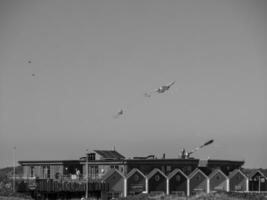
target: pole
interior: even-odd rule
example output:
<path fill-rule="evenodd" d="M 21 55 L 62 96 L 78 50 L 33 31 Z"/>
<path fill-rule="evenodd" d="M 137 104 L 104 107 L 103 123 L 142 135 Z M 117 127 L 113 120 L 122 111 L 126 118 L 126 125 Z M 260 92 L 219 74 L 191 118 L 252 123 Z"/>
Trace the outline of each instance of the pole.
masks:
<path fill-rule="evenodd" d="M 15 155 L 16 147 L 13 147 L 13 190 L 14 194 L 16 190 L 15 189 L 15 183 L 16 175 L 15 164 L 16 166 Z"/>
<path fill-rule="evenodd" d="M 261 176 L 259 176 L 258 179 L 258 190 L 260 193 L 261 189 Z"/>
<path fill-rule="evenodd" d="M 86 149 L 86 195 L 85 196 L 86 200 L 88 199 L 88 149 Z"/>

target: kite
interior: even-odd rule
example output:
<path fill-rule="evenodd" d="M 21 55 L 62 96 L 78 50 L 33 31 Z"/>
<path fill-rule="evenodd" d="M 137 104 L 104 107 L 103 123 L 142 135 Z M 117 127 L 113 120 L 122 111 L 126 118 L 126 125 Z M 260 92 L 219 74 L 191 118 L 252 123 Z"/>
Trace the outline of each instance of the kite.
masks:
<path fill-rule="evenodd" d="M 116 118 L 116 119 L 125 113 L 124 112 L 122 109 L 117 113 L 117 114 L 112 117 L 115 118 Z"/>
<path fill-rule="evenodd" d="M 161 94 L 159 93 L 163 93 L 170 89 L 170 88 L 174 83 L 175 85 L 175 81 L 171 82 L 170 84 L 166 85 L 164 85 L 160 87 L 155 90 L 148 93 L 143 94 L 147 97 L 151 97 L 152 93 L 156 93 L 154 92 Z"/>
<path fill-rule="evenodd" d="M 213 143 L 215 141 L 212 139 L 202 145 L 198 147 L 197 147 L 189 152 L 188 152 L 183 148 L 181 152 L 181 158 L 186 159 L 186 158 L 190 158 L 190 155 L 194 153 L 200 149 L 204 147 Z"/>

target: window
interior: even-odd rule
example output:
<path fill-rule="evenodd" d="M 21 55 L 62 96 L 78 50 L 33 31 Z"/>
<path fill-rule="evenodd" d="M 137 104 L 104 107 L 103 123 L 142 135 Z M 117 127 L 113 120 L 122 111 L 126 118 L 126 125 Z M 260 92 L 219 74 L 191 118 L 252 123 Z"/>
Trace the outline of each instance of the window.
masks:
<path fill-rule="evenodd" d="M 89 167 L 88 171 L 89 177 L 93 179 L 98 178 L 99 173 L 99 169 L 98 166 L 89 166 Z"/>
<path fill-rule="evenodd" d="M 114 169 L 119 169 L 119 166 L 117 165 L 111 165 L 111 168 L 113 169 L 116 168 Z"/>
<path fill-rule="evenodd" d="M 48 166 L 43 166 L 43 176 L 45 179 L 49 179 L 50 177 L 50 166 L 46 165 Z"/>
<path fill-rule="evenodd" d="M 176 181 L 179 181 L 177 182 L 181 181 L 181 177 L 178 173 L 176 176 Z"/>
<path fill-rule="evenodd" d="M 88 160 L 95 160 L 95 153 L 89 153 L 88 156 Z"/>
<path fill-rule="evenodd" d="M 170 172 L 172 170 L 170 165 L 169 164 L 166 168 L 166 171 Z"/>
<path fill-rule="evenodd" d="M 135 174 L 134 176 L 134 180 L 135 182 L 139 181 L 139 177 L 138 174 Z"/>
<path fill-rule="evenodd" d="M 158 175 L 155 176 L 155 181 L 159 182 L 158 181 L 160 180 L 160 176 Z"/>
<path fill-rule="evenodd" d="M 34 167 L 32 165 L 30 168 L 30 177 L 34 177 Z"/>

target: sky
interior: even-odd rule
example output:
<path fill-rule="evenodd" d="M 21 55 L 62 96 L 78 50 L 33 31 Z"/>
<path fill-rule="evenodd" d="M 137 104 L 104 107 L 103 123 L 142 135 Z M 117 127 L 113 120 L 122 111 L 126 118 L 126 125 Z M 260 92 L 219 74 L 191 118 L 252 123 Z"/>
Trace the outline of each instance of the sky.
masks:
<path fill-rule="evenodd" d="M 86 154 L 86 149 L 115 149 L 126 157 L 143 156 L 154 154 L 159 158 L 165 153 L 166 157 L 177 158 L 182 147 L 190 150 L 211 139 L 215 142 L 192 155 L 200 159 L 216 159 L 245 160 L 245 167 L 267 168 L 267 93 L 267 69 L 266 65 L 267 55 L 267 2 L 263 0 L 224 0 L 194 0 L 168 1 L 150 0 L 143 1 L 107 0 L 55 0 L 22 0 L 0 0 L 0 167 L 11 166 L 14 160 L 78 159 Z M 147 98 L 143 94 L 171 82 L 176 81 L 169 91 Z M 111 117 L 123 108 L 125 113 L 117 119 Z"/>

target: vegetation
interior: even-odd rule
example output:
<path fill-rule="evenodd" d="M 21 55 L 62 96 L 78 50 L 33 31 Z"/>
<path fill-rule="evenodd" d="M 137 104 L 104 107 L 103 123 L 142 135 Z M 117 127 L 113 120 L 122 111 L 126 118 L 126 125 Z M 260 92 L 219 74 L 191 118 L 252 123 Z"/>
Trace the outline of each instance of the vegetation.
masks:
<path fill-rule="evenodd" d="M 3 199 L 11 200 L 28 199 L 32 199 L 27 195 L 22 193 L 14 192 L 13 189 L 13 168 L 11 167 L 5 167 L 7 168 L 0 169 L 0 200 L 5 200 Z M 22 176 L 23 171 L 21 166 L 19 166 L 15 168 L 16 173 L 16 177 L 18 177 Z M 16 189 L 18 188 L 18 184 L 16 182 Z"/>
<path fill-rule="evenodd" d="M 217 193 L 212 193 L 208 194 L 204 193 L 200 194 L 190 197 L 182 197 L 175 195 L 167 195 L 169 196 L 161 195 L 151 195 L 143 194 L 132 196 L 130 196 L 126 198 L 122 198 L 119 200 L 267 200 L 267 194 L 244 193 L 235 193 L 219 192 L 215 192 Z"/>

